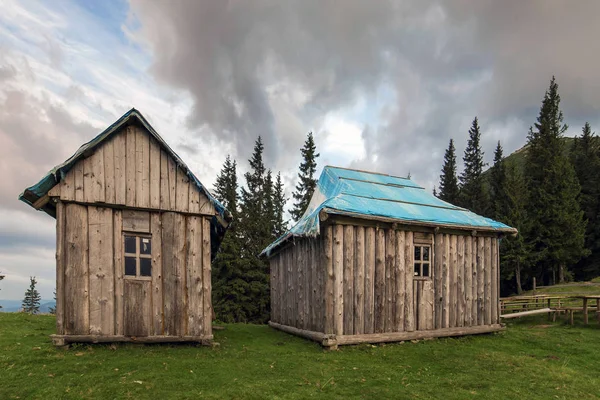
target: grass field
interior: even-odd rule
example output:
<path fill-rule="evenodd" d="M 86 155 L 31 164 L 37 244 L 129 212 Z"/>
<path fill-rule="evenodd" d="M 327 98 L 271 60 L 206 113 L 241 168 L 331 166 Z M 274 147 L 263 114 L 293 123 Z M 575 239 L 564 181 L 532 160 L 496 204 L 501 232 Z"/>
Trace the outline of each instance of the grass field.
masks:
<path fill-rule="evenodd" d="M 7 313 L 0 315 L 0 399 L 37 399 L 122 398 L 149 399 L 250 398 L 411 398 L 476 399 L 485 398 L 508 399 L 591 399 L 600 396 L 600 328 L 597 324 L 568 326 L 562 321 L 550 325 L 543 316 L 511 323 L 506 331 L 496 334 L 374 346 L 368 345 L 345 347 L 336 352 L 325 352 L 316 344 L 262 326 L 250 325 L 226 325 L 225 330 L 214 332 L 219 346 L 212 348 L 183 345 L 76 345 L 67 350 L 53 348 L 48 335 L 54 331 L 54 317 Z"/>

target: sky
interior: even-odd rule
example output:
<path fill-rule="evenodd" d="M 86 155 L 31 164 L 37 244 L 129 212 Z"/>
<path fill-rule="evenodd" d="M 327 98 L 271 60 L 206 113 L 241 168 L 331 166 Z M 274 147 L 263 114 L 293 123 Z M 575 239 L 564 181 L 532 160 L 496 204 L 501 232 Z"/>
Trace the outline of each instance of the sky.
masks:
<path fill-rule="evenodd" d="M 600 125 L 599 23 L 600 1 L 509 0 L 391 1 L 336 0 L 195 0 L 146 1 L 138 0 L 56 0 L 50 1 L 0 0 L 0 195 L 0 273 L 7 276 L 0 284 L 0 299 L 21 299 L 32 275 L 37 277 L 42 298 L 50 299 L 55 286 L 55 220 L 17 200 L 18 195 L 133 106 L 143 114 L 207 187 L 211 188 L 227 154 L 238 160 L 240 177 L 246 171 L 254 142 L 260 134 L 265 144 L 265 163 L 273 172 L 281 172 L 289 197 L 295 184 L 301 148 L 308 132 L 312 130 L 319 153 L 318 172 L 326 164 L 410 176 L 430 191 L 438 182 L 444 152 L 451 137 L 456 141 L 458 159 L 462 158 L 471 121 L 479 117 L 485 160 L 491 164 L 496 143 L 500 141 L 507 155 L 523 146 L 552 75 L 556 75 L 569 136 L 577 135 L 586 120 L 595 128 Z"/>

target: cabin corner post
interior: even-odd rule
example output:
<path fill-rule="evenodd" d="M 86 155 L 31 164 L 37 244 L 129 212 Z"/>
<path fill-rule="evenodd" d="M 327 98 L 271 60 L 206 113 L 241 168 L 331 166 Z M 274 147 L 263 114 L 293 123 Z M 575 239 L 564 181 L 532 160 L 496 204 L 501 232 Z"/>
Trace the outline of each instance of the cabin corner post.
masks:
<path fill-rule="evenodd" d="M 64 204 L 59 200 L 56 205 L 56 287 L 55 291 L 56 295 L 56 326 L 57 334 L 62 335 L 64 334 L 64 249 L 65 219 Z"/>

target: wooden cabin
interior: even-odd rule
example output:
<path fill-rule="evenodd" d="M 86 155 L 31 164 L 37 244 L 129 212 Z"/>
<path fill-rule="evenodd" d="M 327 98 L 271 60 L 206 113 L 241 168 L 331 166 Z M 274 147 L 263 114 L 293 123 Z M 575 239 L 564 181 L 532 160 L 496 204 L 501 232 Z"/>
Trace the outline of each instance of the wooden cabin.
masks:
<path fill-rule="evenodd" d="M 74 155 L 53 169 L 35 185 L 24 190 L 19 199 L 56 218 L 56 335 L 52 336 L 56 346 L 71 342 L 111 342 L 118 341 L 163 342 L 186 341 L 208 343 L 212 340 L 211 262 L 231 218 L 230 214 L 208 191 L 137 110 L 132 109 L 92 140 L 80 147 Z"/>
<path fill-rule="evenodd" d="M 348 344 L 387 342 L 491 332 L 502 329 L 499 318 L 499 238 L 504 234 L 516 234 L 516 229 L 439 200 L 409 179 L 382 174 L 325 166 L 307 211 L 293 228 L 262 252 L 270 261 L 271 307 L 271 327 L 314 340 L 327 347 Z"/>

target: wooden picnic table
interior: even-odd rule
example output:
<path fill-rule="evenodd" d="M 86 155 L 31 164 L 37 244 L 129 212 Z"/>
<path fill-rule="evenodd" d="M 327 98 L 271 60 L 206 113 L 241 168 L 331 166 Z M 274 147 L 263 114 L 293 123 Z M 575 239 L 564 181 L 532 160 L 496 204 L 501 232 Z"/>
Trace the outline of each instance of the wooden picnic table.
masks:
<path fill-rule="evenodd" d="M 596 300 L 596 313 L 598 322 L 600 323 L 600 295 L 577 295 L 569 297 L 574 298 L 582 299 L 583 301 L 584 324 L 588 324 L 588 300 Z"/>

